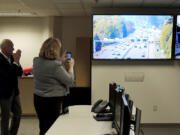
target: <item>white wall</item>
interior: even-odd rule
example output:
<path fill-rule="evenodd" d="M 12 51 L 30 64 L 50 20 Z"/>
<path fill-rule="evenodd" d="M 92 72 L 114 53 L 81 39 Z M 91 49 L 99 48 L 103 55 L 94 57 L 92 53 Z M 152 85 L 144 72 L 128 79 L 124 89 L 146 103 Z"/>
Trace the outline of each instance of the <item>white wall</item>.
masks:
<path fill-rule="evenodd" d="M 180 104 L 179 106 L 180 100 L 180 61 L 173 61 L 175 62 L 167 61 L 145 61 L 147 62 L 139 61 L 134 62 L 132 61 L 127 62 L 123 61 L 119 61 L 113 62 L 112 61 L 100 62 L 94 61 L 92 64 L 92 102 L 94 102 L 100 98 L 108 100 L 109 92 L 109 86 L 108 86 L 110 82 L 116 82 L 126 89 L 126 92 L 129 93 L 136 106 L 142 109 L 142 123 L 180 123 L 180 114 L 179 116 L 180 108 Z M 134 77 L 141 76 L 143 74 L 145 79 L 141 82 L 136 81 L 134 82 L 128 82 L 124 80 L 127 75 Z M 153 105 L 157 106 L 157 111 L 153 111 Z"/>
<path fill-rule="evenodd" d="M 20 49 L 22 50 L 22 56 L 20 61 L 23 68 L 32 67 L 32 61 L 35 56 L 38 56 L 39 50 L 44 40 L 51 35 L 50 28 L 50 19 L 48 18 L 36 18 L 26 17 L 28 18 L 22 17 L 10 17 L 1 17 L 0 20 L 0 42 L 1 40 L 6 38 L 11 39 L 14 44 L 14 46 L 15 50 Z"/>

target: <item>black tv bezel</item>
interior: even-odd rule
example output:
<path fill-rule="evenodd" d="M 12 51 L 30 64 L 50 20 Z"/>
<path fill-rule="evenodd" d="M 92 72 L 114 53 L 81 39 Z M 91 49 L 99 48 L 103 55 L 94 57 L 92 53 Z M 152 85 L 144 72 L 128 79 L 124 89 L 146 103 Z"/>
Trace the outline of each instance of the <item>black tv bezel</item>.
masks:
<path fill-rule="evenodd" d="M 128 13 L 122 14 L 124 13 L 116 14 L 102 13 L 104 14 L 93 14 L 91 15 L 92 21 L 91 20 L 92 24 L 92 37 L 91 52 L 91 60 L 94 61 L 171 61 L 175 59 L 175 50 L 176 34 L 176 28 L 177 14 L 169 13 L 171 14 L 166 13 L 162 14 L 148 13 Z M 153 59 L 154 58 L 146 59 L 104 59 L 94 58 L 93 51 L 94 47 L 93 42 L 93 30 L 94 32 L 93 28 L 94 30 L 93 23 L 93 16 L 95 15 L 155 15 L 159 16 L 157 15 L 166 16 L 172 16 L 173 18 L 173 26 L 172 39 L 171 54 L 171 58 L 167 58 Z"/>
<path fill-rule="evenodd" d="M 180 58 L 176 58 L 176 54 L 175 56 L 176 50 L 176 40 L 177 26 L 177 17 L 180 16 L 180 12 L 179 14 L 176 14 L 175 17 L 175 24 L 174 37 L 174 41 L 175 39 L 174 44 L 174 55 L 173 59 L 176 60 L 180 60 Z"/>

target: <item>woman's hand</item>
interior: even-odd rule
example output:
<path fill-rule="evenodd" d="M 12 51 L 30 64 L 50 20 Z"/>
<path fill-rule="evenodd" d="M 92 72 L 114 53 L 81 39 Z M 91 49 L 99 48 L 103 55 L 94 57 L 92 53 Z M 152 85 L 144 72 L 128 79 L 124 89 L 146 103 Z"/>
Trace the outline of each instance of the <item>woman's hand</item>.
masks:
<path fill-rule="evenodd" d="M 68 72 L 72 72 L 73 74 L 73 70 L 75 62 L 73 58 L 72 57 L 69 61 L 68 59 L 68 65 L 69 67 Z"/>

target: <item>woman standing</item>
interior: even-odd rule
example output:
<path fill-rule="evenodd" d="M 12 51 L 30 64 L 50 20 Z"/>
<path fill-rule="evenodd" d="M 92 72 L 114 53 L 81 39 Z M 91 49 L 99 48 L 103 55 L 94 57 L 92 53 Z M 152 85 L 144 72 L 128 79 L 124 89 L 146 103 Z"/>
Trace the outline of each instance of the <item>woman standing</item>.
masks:
<path fill-rule="evenodd" d="M 40 135 L 44 135 L 58 117 L 60 114 L 61 105 L 63 101 L 63 99 L 68 93 L 69 95 L 69 86 L 73 84 L 74 80 L 73 68 L 74 66 L 74 60 L 71 58 L 68 62 L 68 68 L 64 68 L 64 64 L 66 61 L 66 53 L 65 51 L 60 59 L 60 54 L 61 42 L 57 38 L 53 38 L 51 37 L 46 40 L 43 44 L 41 48 L 39 53 L 39 57 L 34 58 L 33 62 L 34 84 L 34 104 L 37 115 L 39 120 L 40 134 Z"/>

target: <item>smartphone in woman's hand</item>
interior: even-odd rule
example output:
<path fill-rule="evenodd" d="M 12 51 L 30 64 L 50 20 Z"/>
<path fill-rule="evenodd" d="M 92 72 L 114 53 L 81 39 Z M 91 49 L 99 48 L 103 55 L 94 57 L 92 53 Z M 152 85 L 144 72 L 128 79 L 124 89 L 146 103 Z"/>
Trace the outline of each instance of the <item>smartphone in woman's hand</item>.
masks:
<path fill-rule="evenodd" d="M 67 56 L 67 60 L 71 60 L 71 52 L 67 52 L 66 54 Z"/>

